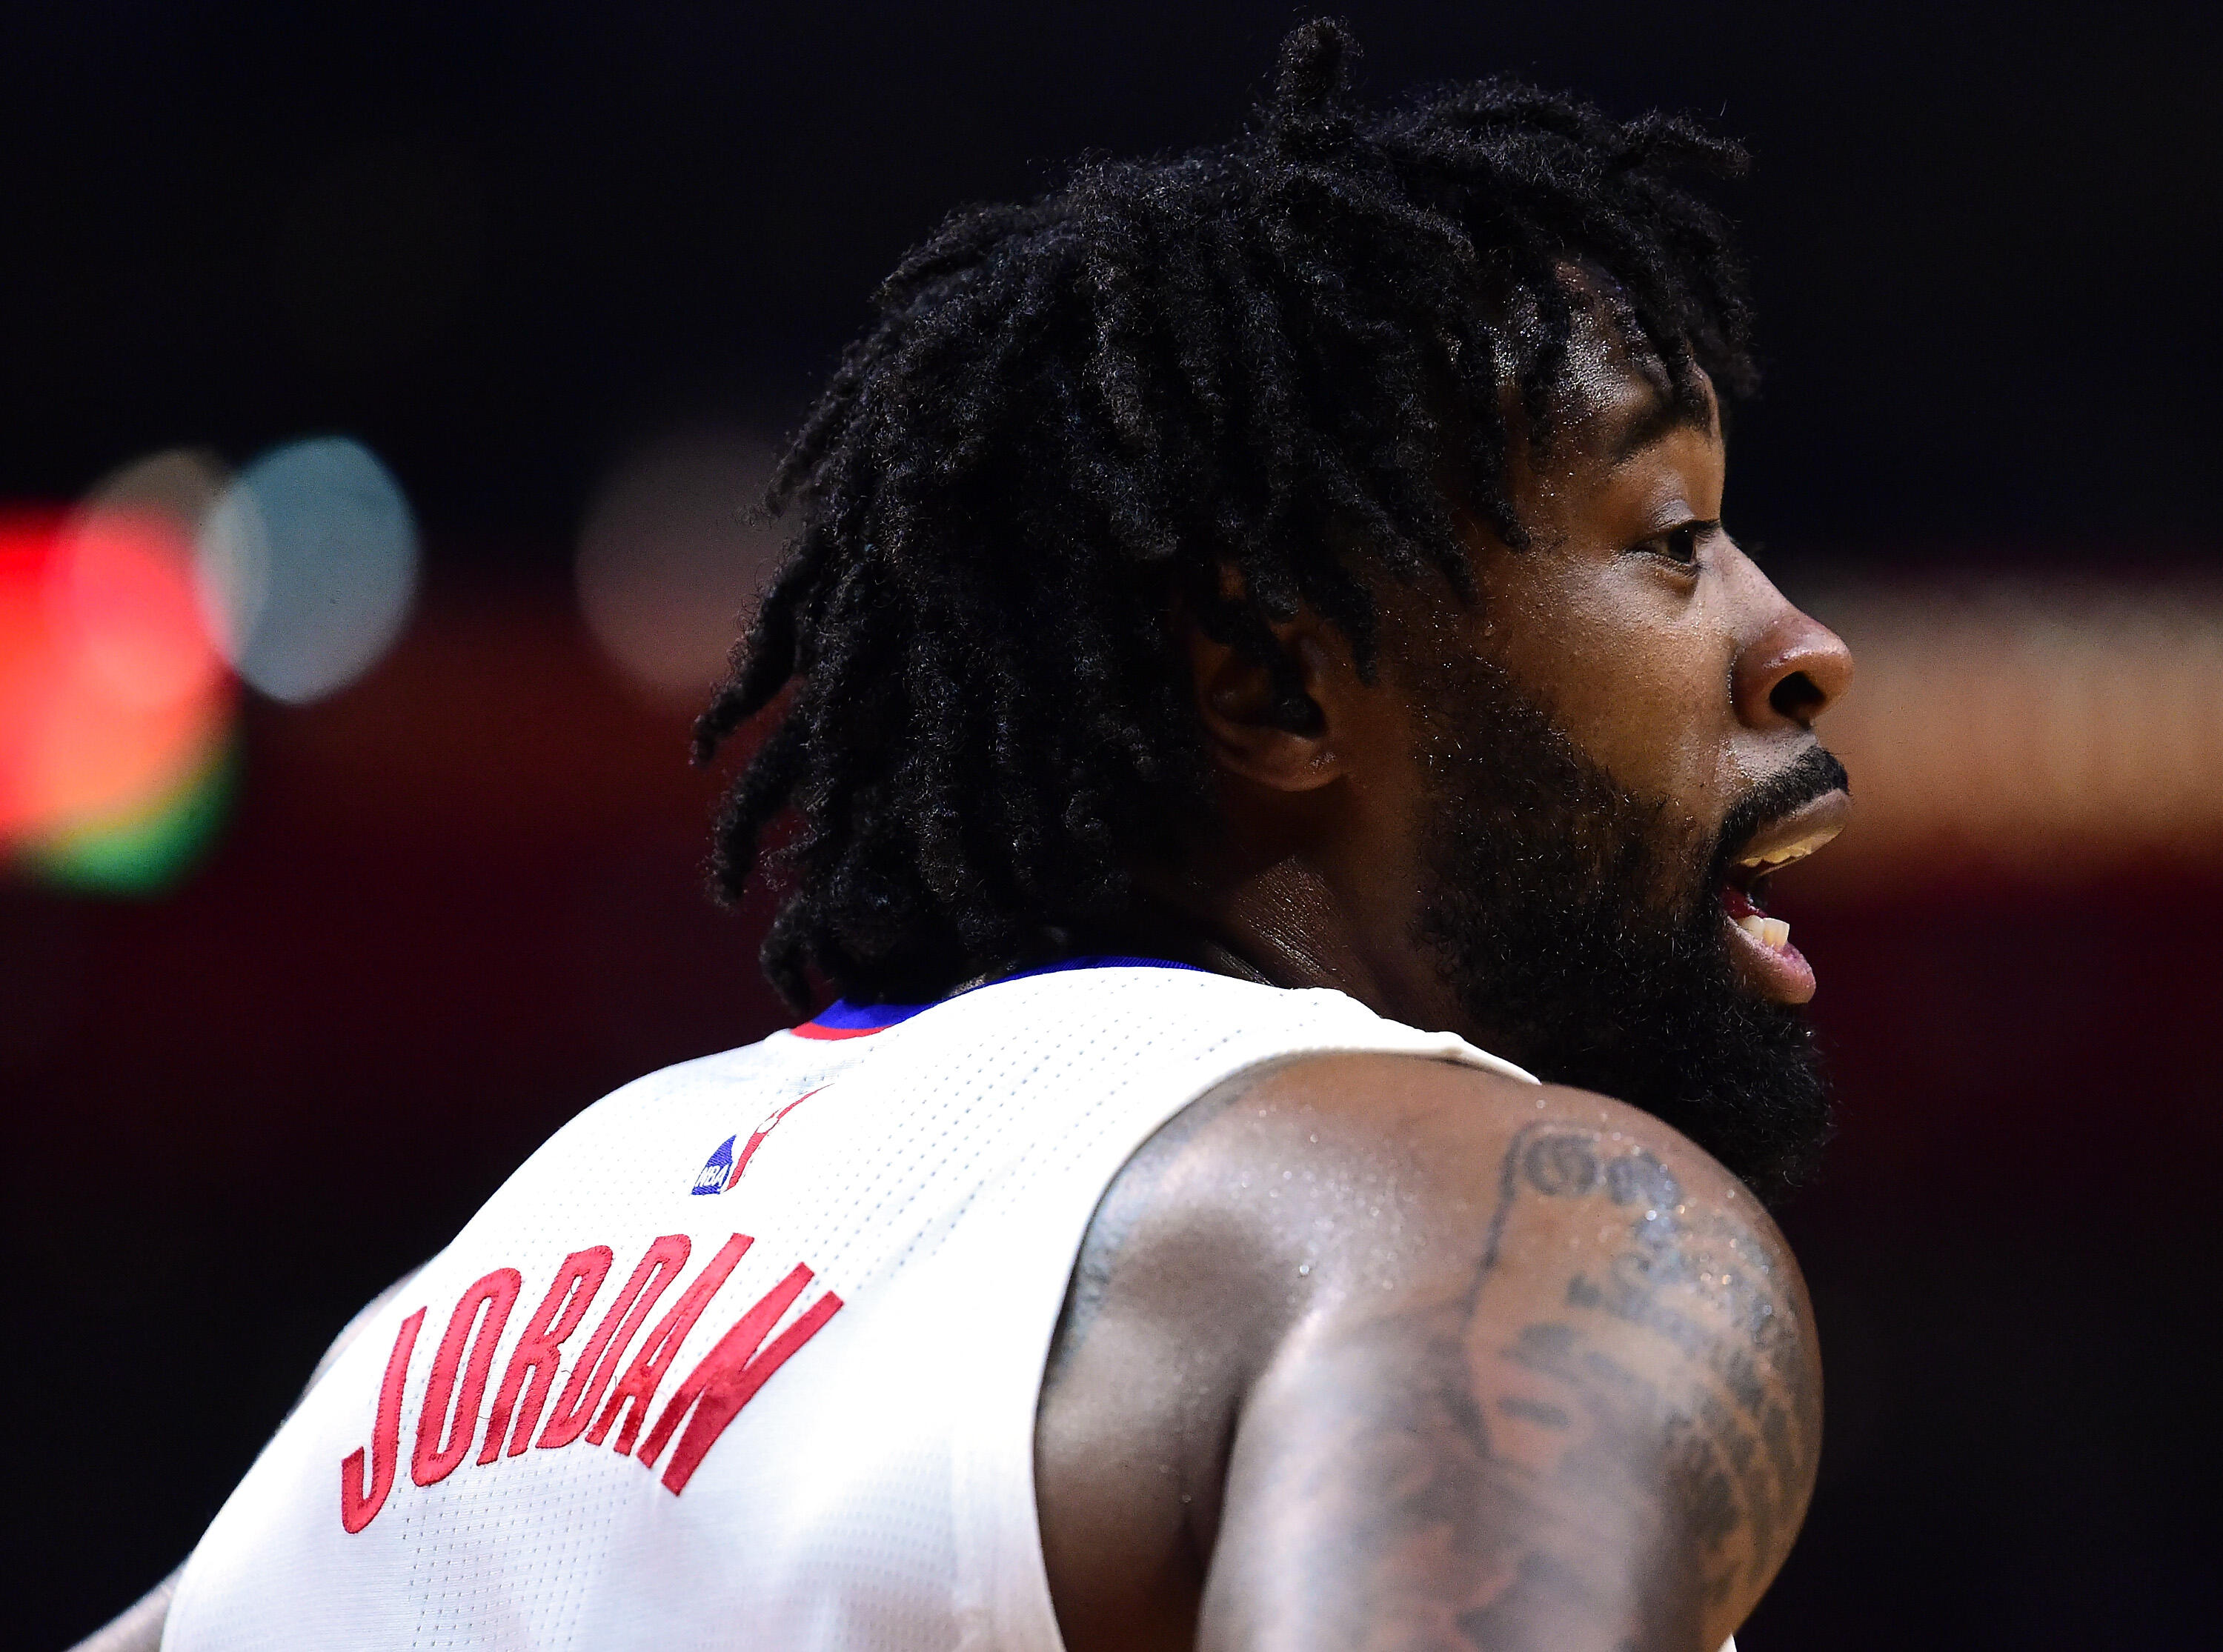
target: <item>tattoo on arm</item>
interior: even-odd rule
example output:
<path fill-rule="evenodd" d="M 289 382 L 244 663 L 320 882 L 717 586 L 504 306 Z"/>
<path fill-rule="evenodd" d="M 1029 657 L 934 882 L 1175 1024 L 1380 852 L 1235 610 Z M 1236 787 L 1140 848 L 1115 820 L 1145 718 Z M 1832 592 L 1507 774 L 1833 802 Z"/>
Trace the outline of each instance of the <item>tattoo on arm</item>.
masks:
<path fill-rule="evenodd" d="M 1493 1234 L 1494 1253 L 1521 1198 L 1586 1202 L 1622 1235 L 1604 1266 L 1578 1267 L 1565 1281 L 1564 1316 L 1524 1324 L 1499 1351 L 1500 1358 L 1541 1379 L 1549 1399 L 1502 1396 L 1499 1410 L 1569 1402 L 1596 1417 L 1650 1418 L 1665 1426 L 1669 1492 L 1686 1500 L 1685 1518 L 1703 1545 L 1710 1598 L 1764 1586 L 1786 1553 L 1810 1488 L 1819 1443 L 1821 1393 L 1796 1297 L 1778 1281 L 1775 1247 L 1753 1224 L 1712 1205 L 1693 1206 L 1671 1171 L 1645 1148 L 1566 1127 L 1531 1126 L 1509 1150 Z M 1601 1320 L 1638 1330 L 1656 1356 L 1634 1372 L 1594 1346 Z M 1490 1254 L 1477 1280 L 1475 1311 L 1499 1257 Z"/>
<path fill-rule="evenodd" d="M 1262 1614 L 1250 1588 L 1234 1644 L 1360 1644 L 1386 1651 L 1490 1652 L 1545 1647 L 1709 1652 L 1774 1575 L 1802 1518 L 1818 1450 L 1821 1393 L 1803 1297 L 1787 1256 L 1749 1193 L 1716 1189 L 1694 1200 L 1660 1158 L 1623 1133 L 1540 1121 L 1517 1134 L 1502 1159 L 1487 1243 L 1464 1297 L 1383 1315 L 1355 1340 L 1357 1402 L 1288 1419 L 1259 1454 L 1266 1494 L 1310 1504 L 1283 1534 L 1308 1551 L 1313 1580 Z M 1281 1454 L 1313 1460 L 1286 1477 L 1272 1465 Z"/>
<path fill-rule="evenodd" d="M 1724 1202 L 1693 1202 L 1659 1157 L 1620 1133 L 1543 1123 L 1522 1130 L 1505 1153 L 1489 1241 L 1458 1328 L 1463 1359 L 1438 1367 L 1490 1399 L 1477 1440 L 1493 1480 L 1524 1481 L 1571 1539 L 1622 1532 L 1623 1558 L 1649 1534 L 1680 1577 L 1657 1580 L 1669 1597 L 1690 1591 L 1680 1606 L 1659 1598 L 1646 1616 L 1670 1621 L 1754 1599 L 1783 1561 L 1804 1511 L 1818 1451 L 1821 1396 L 1799 1296 L 1777 1277 L 1785 1265 L 1754 1204 L 1745 1220 L 1733 1190 Z M 1576 1555 L 1535 1553 L 1523 1557 L 1515 1573 L 1576 1581 Z M 1524 1276 L 1550 1278 L 1559 1300 L 1542 1304 L 1507 1276 L 1515 1263 Z M 1571 1245 L 1583 1259 L 1570 1269 L 1552 1270 L 1552 1251 Z"/>

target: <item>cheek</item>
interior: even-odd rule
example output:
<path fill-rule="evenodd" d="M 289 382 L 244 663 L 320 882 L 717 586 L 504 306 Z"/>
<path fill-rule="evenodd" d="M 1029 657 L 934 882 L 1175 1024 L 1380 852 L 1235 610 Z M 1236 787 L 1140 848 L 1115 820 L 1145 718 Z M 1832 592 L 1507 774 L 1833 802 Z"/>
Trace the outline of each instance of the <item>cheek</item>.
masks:
<path fill-rule="evenodd" d="M 1629 576 L 1540 581 L 1507 593 L 1495 631 L 1502 643 L 1502 662 L 1542 700 L 1562 731 L 1621 787 L 1640 796 L 1669 801 L 1693 820 L 1713 819 L 1745 783 L 1737 754 L 1729 677 L 1734 656 L 1709 622 L 1702 598 L 1670 590 L 1640 567 Z"/>

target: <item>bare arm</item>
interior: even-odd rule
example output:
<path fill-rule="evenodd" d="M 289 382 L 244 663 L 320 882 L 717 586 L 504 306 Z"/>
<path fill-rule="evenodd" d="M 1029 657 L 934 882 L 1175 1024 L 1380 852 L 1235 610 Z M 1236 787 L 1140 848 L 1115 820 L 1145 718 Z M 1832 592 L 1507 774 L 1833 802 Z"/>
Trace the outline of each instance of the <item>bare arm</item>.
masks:
<path fill-rule="evenodd" d="M 1702 1153 L 1649 1116 L 1583 1092 L 1534 1089 L 1409 1058 L 1342 1057 L 1297 1063 L 1216 1103 L 1216 1115 L 1122 1175 L 1137 1214 L 1122 1229 L 1120 1184 L 1097 1221 L 1109 1236 L 1090 1315 L 1080 1274 L 1043 1399 L 1040 1492 L 1054 1592 L 1074 1652 L 1136 1644 L 1137 1602 L 1193 1573 L 1188 1634 L 1151 1637 L 1220 1652 L 1360 1648 L 1433 1652 L 1712 1652 L 1743 1618 L 1780 1564 L 1805 1510 L 1819 1444 L 1819 1379 L 1808 1307 L 1793 1262 L 1757 1202 Z M 1103 1561 L 1135 1532 L 1151 1571 L 1107 1579 Z M 1115 1533 L 1091 1511 L 1124 1508 L 1146 1517 Z"/>
<path fill-rule="evenodd" d="M 1376 1282 L 1351 1268 L 1318 1314 L 1294 1326 L 1250 1396 L 1238 1429 L 1199 1642 L 1206 1648 L 1620 1649 L 1709 1652 L 1733 1631 L 1776 1572 L 1804 1514 L 1818 1449 L 1819 1378 L 1807 1308 L 1792 1259 L 1748 1193 L 1655 1121 L 1593 1098 L 1561 1091 L 1497 1149 L 1489 1220 L 1472 1247 Z M 1470 1131 L 1435 1145 L 1449 1165 L 1472 1153 Z"/>
<path fill-rule="evenodd" d="M 186 1567 L 183 1562 L 124 1612 L 71 1649 L 71 1652 L 158 1652 L 170 1604 Z M 422 1269 L 412 1269 L 379 1294 L 350 1321 L 320 1358 L 299 1396 L 305 1398 L 381 1307 L 405 1289 Z"/>

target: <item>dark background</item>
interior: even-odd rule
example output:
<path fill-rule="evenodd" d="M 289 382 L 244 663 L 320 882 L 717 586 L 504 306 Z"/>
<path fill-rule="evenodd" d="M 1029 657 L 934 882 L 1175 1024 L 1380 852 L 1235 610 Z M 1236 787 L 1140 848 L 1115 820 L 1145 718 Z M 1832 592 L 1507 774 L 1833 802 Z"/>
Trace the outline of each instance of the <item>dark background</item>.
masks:
<path fill-rule="evenodd" d="M 67 500 L 125 459 L 185 442 L 238 461 L 303 430 L 345 430 L 388 460 L 423 521 L 427 586 L 408 636 L 363 683 L 307 710 L 249 700 L 235 817 L 207 861 L 159 900 L 102 900 L 0 882 L 0 1060 L 9 1293 L 9 1638 L 60 1646 L 129 1601 L 186 1550 L 351 1309 L 440 1242 L 557 1122 L 639 1071 L 757 1036 L 782 1020 L 750 963 L 761 912 L 721 918 L 696 889 L 712 781 L 683 765 L 684 724 L 621 693 L 576 619 L 569 573 L 581 511 L 614 454 L 689 419 L 788 425 L 901 249 L 958 203 L 1036 191 L 1075 153 L 1173 148 L 1235 131 L 1294 11 L 1271 6 L 140 6 L 6 7 L 0 69 L 0 300 L 5 329 L 0 500 Z M 2214 1644 L 2215 1219 L 2223 866 L 2183 856 L 2042 879 L 1922 864 L 1783 898 L 1825 982 L 1817 1014 L 1836 1052 L 1846 1119 L 1834 1164 L 1785 1214 L 1813 1285 L 1830 1368 L 1830 1440 L 1807 1535 L 1741 1641 L 1746 1649 L 2198 1647 Z M 1686 106 L 1751 143 L 1758 169 L 1733 198 L 1758 272 L 1770 382 L 1737 424 L 1733 517 L 1793 572 L 2040 563 L 2140 578 L 2217 552 L 2223 47 L 2214 8 L 1352 4 L 1372 91 L 1505 68 L 1586 91 L 1618 112 Z"/>

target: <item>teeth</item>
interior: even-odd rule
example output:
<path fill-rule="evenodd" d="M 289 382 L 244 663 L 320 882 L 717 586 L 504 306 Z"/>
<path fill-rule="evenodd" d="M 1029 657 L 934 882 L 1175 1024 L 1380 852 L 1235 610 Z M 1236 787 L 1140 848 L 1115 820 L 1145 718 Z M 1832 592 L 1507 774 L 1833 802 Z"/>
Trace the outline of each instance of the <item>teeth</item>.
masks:
<path fill-rule="evenodd" d="M 1830 841 L 1836 835 L 1835 828 L 1814 833 L 1809 837 L 1765 855 L 1751 857 L 1739 863 L 1741 868 L 1772 870 L 1803 857 Z"/>
<path fill-rule="evenodd" d="M 1781 951 L 1787 944 L 1790 929 L 1787 921 L 1758 914 L 1747 914 L 1737 920 L 1738 927 L 1771 950 Z"/>

